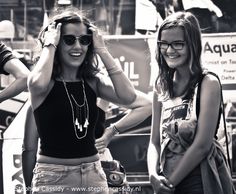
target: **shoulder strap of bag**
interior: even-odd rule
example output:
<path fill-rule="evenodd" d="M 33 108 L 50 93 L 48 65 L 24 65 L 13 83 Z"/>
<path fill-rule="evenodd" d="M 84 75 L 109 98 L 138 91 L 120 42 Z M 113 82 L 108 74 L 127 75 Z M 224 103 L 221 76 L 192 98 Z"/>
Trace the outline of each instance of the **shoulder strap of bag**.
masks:
<path fill-rule="evenodd" d="M 230 170 L 232 173 L 231 168 L 232 170 L 231 165 L 229 152 L 229 148 L 228 144 L 229 142 L 227 132 L 226 121 L 225 117 L 224 104 L 222 88 L 221 82 L 219 78 L 215 73 L 208 71 L 206 73 L 205 71 L 199 81 L 197 91 L 196 108 L 196 112 L 197 118 L 198 118 L 200 110 L 200 97 L 201 85 L 202 81 L 205 76 L 205 75 L 210 74 L 216 77 L 218 80 L 220 84 L 221 98 L 220 108 L 219 113 L 219 117 L 218 119 L 217 130 L 219 126 L 219 123 L 221 115 L 222 113 L 224 128 L 224 130 L 226 142 L 226 150 L 227 154 L 228 164 L 230 168 Z"/>

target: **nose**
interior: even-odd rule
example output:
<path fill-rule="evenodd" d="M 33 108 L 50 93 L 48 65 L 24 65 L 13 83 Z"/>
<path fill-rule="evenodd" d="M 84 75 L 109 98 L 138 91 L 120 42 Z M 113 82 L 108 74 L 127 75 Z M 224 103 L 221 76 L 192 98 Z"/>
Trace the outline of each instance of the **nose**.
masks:
<path fill-rule="evenodd" d="M 172 49 L 172 45 L 170 44 L 169 44 L 166 50 L 166 53 L 173 53 L 177 51 L 173 48 Z"/>
<path fill-rule="evenodd" d="M 77 47 L 81 48 L 81 42 L 80 44 L 79 40 L 77 36 L 74 44 L 74 47 L 78 48 Z"/>

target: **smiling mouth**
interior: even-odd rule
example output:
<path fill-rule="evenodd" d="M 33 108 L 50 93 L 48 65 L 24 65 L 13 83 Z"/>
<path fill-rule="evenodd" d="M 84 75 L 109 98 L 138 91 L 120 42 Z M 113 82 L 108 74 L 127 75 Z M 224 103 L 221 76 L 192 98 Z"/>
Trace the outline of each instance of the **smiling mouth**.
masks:
<path fill-rule="evenodd" d="M 179 57 L 175 55 L 176 56 L 171 55 L 170 57 L 170 55 L 166 56 L 170 59 L 174 59 Z"/>
<path fill-rule="evenodd" d="M 70 53 L 70 56 L 75 57 L 79 57 L 83 54 L 81 53 Z"/>

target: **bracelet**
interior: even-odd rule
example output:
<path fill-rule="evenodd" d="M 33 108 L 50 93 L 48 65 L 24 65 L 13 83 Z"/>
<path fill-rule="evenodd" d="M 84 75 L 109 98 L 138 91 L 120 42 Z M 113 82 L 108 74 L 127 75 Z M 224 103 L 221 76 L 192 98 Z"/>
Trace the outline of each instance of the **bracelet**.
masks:
<path fill-rule="evenodd" d="M 111 76 L 117 74 L 119 74 L 123 72 L 121 69 L 116 69 L 112 71 L 108 71 L 108 75 Z"/>
<path fill-rule="evenodd" d="M 98 47 L 94 48 L 94 50 L 102 50 L 107 48 L 105 47 Z"/>
<path fill-rule="evenodd" d="M 107 71 L 109 76 L 116 74 L 119 74 L 123 72 L 124 71 L 120 68 L 116 66 L 111 67 L 113 68 L 107 69 Z"/>
<path fill-rule="evenodd" d="M 119 134 L 119 130 L 117 128 L 113 123 L 110 127 L 112 128 L 114 135 Z"/>
<path fill-rule="evenodd" d="M 97 47 L 93 49 L 95 50 L 93 51 L 98 52 L 100 50 L 108 51 L 107 50 L 107 48 L 105 47 Z"/>
<path fill-rule="evenodd" d="M 172 190 L 174 190 L 175 187 L 174 186 L 167 178 L 163 179 L 162 180 L 162 181 L 166 187 L 167 187 Z"/>
<path fill-rule="evenodd" d="M 46 43 L 43 45 L 43 49 L 45 47 L 49 47 L 51 44 L 55 49 L 56 51 L 57 47 L 54 43 L 52 43 L 48 42 L 50 43 Z"/>

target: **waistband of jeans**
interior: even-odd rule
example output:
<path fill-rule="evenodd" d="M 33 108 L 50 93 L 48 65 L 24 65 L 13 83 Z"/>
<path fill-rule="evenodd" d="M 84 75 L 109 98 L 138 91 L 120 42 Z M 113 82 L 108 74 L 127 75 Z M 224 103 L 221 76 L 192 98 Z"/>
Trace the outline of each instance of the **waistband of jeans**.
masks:
<path fill-rule="evenodd" d="M 82 170 L 88 169 L 86 170 L 97 168 L 95 167 L 100 167 L 101 165 L 101 164 L 100 160 L 96 160 L 98 161 L 91 162 L 87 162 L 77 165 L 67 165 L 57 164 L 53 164 L 37 162 L 36 164 L 36 168 L 46 168 L 53 169 L 53 171 L 64 171 L 77 170 L 84 169 Z"/>
<path fill-rule="evenodd" d="M 78 165 L 85 163 L 89 163 L 94 162 L 99 160 L 99 154 L 96 154 L 88 157 L 78 158 L 59 158 L 53 157 L 42 155 L 39 154 L 37 158 L 37 162 L 40 163 L 54 164 L 61 165 L 75 166 Z"/>

